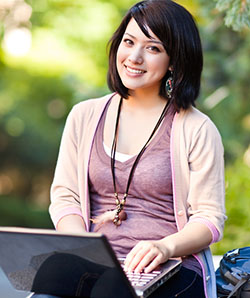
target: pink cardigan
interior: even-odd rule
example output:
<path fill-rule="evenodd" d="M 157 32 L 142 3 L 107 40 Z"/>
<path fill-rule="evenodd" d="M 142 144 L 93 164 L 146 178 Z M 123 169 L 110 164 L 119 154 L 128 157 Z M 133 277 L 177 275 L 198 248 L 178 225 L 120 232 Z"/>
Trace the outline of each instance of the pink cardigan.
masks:
<path fill-rule="evenodd" d="M 176 114 L 173 121 L 171 136 L 171 159 L 175 218 L 179 230 L 192 221 L 198 221 L 206 225 L 210 230 L 213 236 L 213 242 L 218 241 L 222 237 L 225 218 L 224 195 L 224 167 L 223 148 L 220 136 L 216 128 L 209 118 L 194 108 L 189 109 Z M 68 117 L 63 134 L 54 178 L 51 190 L 51 204 L 49 209 L 52 220 L 55 226 L 62 217 L 71 214 L 77 214 L 83 217 L 88 232 L 90 224 L 90 209 L 88 183 L 88 163 L 95 132 L 104 108 L 112 95 L 109 94 L 101 98 L 84 101 L 74 106 Z M 203 269 L 206 296 L 210 298 L 216 297 L 215 288 L 215 278 L 210 250 L 208 248 L 196 256 Z"/>

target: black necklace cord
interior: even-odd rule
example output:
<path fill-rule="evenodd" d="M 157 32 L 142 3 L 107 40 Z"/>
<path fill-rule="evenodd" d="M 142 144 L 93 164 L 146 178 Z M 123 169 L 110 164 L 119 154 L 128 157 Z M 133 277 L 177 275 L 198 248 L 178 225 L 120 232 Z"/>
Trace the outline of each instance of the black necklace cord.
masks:
<path fill-rule="evenodd" d="M 116 187 L 115 174 L 115 158 L 117 143 L 118 133 L 119 121 L 121 110 L 122 102 L 122 98 L 121 96 L 120 100 L 117 113 L 115 128 L 114 136 L 112 145 L 111 150 L 111 167 L 113 183 L 114 193 L 117 198 L 118 196 Z"/>
<path fill-rule="evenodd" d="M 124 192 L 123 199 L 121 200 L 119 199 L 116 186 L 115 171 L 115 157 L 117 144 L 118 134 L 119 121 L 121 110 L 121 108 L 123 99 L 121 96 L 118 108 L 116 121 L 114 137 L 111 150 L 111 169 L 113 181 L 114 193 L 116 205 L 116 213 L 113 222 L 117 226 L 121 224 L 121 220 L 125 220 L 127 216 L 125 212 L 123 210 L 127 198 L 130 185 L 137 165 L 140 159 L 147 147 L 147 146 L 153 137 L 155 133 L 159 127 L 165 116 L 170 106 L 170 100 L 168 100 L 151 134 L 149 138 L 138 154 L 131 168 L 129 175 L 125 193 Z M 121 212 L 121 216 L 119 216 L 120 214 Z"/>

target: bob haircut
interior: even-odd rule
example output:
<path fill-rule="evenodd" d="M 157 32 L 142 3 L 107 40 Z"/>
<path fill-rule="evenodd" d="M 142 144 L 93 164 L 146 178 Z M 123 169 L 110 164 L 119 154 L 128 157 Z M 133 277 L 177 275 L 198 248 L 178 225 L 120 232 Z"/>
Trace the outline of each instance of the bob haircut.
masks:
<path fill-rule="evenodd" d="M 198 30 L 191 14 L 185 8 L 171 0 L 145 0 L 136 4 L 127 12 L 118 28 L 114 33 L 109 42 L 109 68 L 107 78 L 109 87 L 111 91 L 118 92 L 122 97 L 127 99 L 129 96 L 129 90 L 123 84 L 117 71 L 116 60 L 117 52 L 128 24 L 133 17 L 142 31 L 148 38 L 152 38 L 148 31 L 148 27 L 161 40 L 167 53 L 170 58 L 170 65 L 173 71 L 172 75 L 173 79 L 173 89 L 171 97 L 171 101 L 174 105 L 176 110 L 184 109 L 188 109 L 191 105 L 195 106 L 195 101 L 199 95 L 201 74 L 203 65 L 203 58 L 201 42 Z M 159 95 L 167 99 L 166 82 L 170 75 L 170 71 L 168 70 L 162 80 L 159 92 Z"/>

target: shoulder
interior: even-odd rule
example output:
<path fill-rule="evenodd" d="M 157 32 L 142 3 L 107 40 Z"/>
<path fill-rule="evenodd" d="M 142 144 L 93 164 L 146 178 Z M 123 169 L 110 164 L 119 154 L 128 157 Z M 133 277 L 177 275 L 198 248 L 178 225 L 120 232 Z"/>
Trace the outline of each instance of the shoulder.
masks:
<path fill-rule="evenodd" d="M 207 121 L 211 121 L 208 116 L 197 109 L 198 108 L 191 107 L 189 109 L 185 110 L 181 110 L 177 115 L 178 122 L 179 121 L 184 123 L 188 122 L 191 125 L 201 125 L 205 122 Z"/>
<path fill-rule="evenodd" d="M 89 99 L 76 104 L 73 107 L 69 113 L 67 117 L 65 128 L 77 131 L 81 128 L 86 127 L 84 126 L 88 127 L 88 124 L 91 123 L 93 124 L 93 121 L 98 121 L 106 105 L 113 96 L 115 94 L 109 94 L 102 97 L 98 98 Z"/>
<path fill-rule="evenodd" d="M 221 136 L 217 128 L 210 118 L 206 115 L 197 109 L 192 107 L 187 110 L 183 110 L 176 114 L 174 119 L 172 132 L 172 139 L 176 145 L 185 148 L 187 156 L 195 149 L 203 151 L 204 147 L 209 148 L 218 152 L 224 152 Z"/>
<path fill-rule="evenodd" d="M 102 113 L 106 105 L 109 101 L 115 94 L 114 93 L 112 94 L 108 94 L 104 96 L 97 98 L 88 99 L 74 105 L 67 117 L 67 122 L 72 122 L 76 124 L 76 125 L 80 125 L 84 120 L 84 123 L 91 121 L 96 118 L 98 119 Z"/>
<path fill-rule="evenodd" d="M 102 110 L 107 103 L 114 95 L 114 93 L 110 94 L 108 94 L 104 96 L 98 98 L 94 98 L 88 99 L 74 105 L 70 113 L 76 115 L 89 115 L 95 112 L 102 111 Z"/>
<path fill-rule="evenodd" d="M 176 122 L 180 129 L 181 128 L 187 134 L 192 134 L 193 136 L 199 134 L 209 134 L 217 136 L 221 136 L 220 135 L 217 128 L 210 118 L 208 116 L 197 109 L 193 107 L 191 107 L 187 110 L 181 110 L 176 116 Z"/>

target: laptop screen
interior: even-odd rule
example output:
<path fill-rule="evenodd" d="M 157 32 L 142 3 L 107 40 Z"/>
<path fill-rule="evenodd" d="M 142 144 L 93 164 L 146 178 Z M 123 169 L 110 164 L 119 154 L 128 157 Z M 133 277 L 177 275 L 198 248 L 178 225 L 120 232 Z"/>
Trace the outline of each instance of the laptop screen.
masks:
<path fill-rule="evenodd" d="M 72 235 L 62 234 L 55 231 L 8 228 L 0 228 L 0 265 L 13 286 L 17 289 L 21 290 L 54 295 L 73 296 L 120 297 L 136 297 L 135 293 L 127 279 L 126 279 L 113 251 L 105 236 L 95 233 L 86 233 L 86 235 Z"/>

